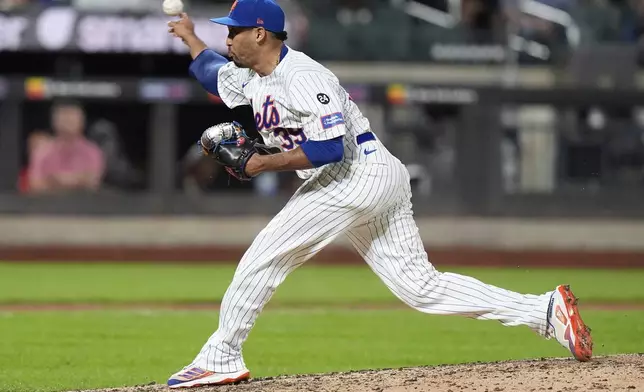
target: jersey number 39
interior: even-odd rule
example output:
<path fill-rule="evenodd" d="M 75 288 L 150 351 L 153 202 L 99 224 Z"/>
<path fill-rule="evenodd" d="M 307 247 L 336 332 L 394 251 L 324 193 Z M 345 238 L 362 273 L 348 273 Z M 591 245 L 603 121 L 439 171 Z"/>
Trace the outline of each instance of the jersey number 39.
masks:
<path fill-rule="evenodd" d="M 307 138 L 302 129 L 293 129 L 279 128 L 275 128 L 273 131 L 274 136 L 280 138 L 282 142 L 282 148 L 287 151 L 299 146 L 307 141 Z"/>

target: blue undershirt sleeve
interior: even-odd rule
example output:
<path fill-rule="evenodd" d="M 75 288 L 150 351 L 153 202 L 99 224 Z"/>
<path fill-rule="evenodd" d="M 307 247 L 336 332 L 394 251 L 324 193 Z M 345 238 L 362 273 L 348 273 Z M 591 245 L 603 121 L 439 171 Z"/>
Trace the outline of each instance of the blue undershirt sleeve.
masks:
<path fill-rule="evenodd" d="M 228 60 L 223 56 L 210 49 L 205 49 L 193 60 L 189 67 L 189 72 L 194 78 L 198 80 L 205 90 L 214 95 L 219 96 L 218 89 L 218 81 L 219 69 L 224 65 L 228 63 Z"/>
<path fill-rule="evenodd" d="M 317 141 L 309 140 L 300 146 L 307 157 L 314 167 L 320 167 L 327 164 L 342 161 L 344 150 L 342 139 L 344 138 L 341 136 L 329 140 Z"/>

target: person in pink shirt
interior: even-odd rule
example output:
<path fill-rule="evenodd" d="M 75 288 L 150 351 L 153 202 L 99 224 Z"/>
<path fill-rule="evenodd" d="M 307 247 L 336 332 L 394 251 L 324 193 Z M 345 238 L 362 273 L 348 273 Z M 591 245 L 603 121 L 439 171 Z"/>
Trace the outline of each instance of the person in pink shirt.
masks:
<path fill-rule="evenodd" d="M 30 163 L 29 174 L 29 186 L 31 194 L 95 191 L 99 189 L 105 168 L 105 160 L 102 152 L 98 146 L 84 136 L 85 122 L 85 115 L 83 109 L 76 103 L 58 103 L 53 105 L 51 122 L 54 133 L 54 137 L 51 142 L 44 145 L 36 150 Z"/>

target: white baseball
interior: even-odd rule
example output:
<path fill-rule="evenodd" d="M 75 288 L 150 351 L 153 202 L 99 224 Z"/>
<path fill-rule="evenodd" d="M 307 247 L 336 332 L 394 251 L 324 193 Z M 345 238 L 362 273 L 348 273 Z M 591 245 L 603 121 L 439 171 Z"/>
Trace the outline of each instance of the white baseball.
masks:
<path fill-rule="evenodd" d="M 163 11 L 166 15 L 176 16 L 182 13 L 183 11 L 184 6 L 182 1 L 180 0 L 164 0 L 162 5 Z"/>

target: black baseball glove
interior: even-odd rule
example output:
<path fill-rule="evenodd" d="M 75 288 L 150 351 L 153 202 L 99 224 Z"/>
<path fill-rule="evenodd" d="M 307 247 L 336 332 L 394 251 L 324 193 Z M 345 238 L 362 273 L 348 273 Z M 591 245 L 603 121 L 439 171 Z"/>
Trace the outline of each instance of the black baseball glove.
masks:
<path fill-rule="evenodd" d="M 253 178 L 248 176 L 245 170 L 247 163 L 254 154 L 267 155 L 279 152 L 279 149 L 269 147 L 260 143 L 255 139 L 250 139 L 238 122 L 220 124 L 208 129 L 203 133 L 199 142 L 205 155 L 212 156 L 219 164 L 223 165 L 228 173 L 241 181 L 248 181 Z"/>

